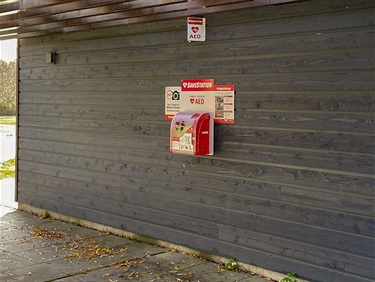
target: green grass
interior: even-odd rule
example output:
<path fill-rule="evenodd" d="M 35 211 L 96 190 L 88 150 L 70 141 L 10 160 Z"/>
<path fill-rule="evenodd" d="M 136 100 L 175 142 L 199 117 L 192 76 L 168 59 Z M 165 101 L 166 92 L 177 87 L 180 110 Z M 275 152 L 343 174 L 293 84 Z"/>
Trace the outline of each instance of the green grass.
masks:
<path fill-rule="evenodd" d="M 16 163 L 15 159 L 11 159 L 0 163 L 0 180 L 7 178 L 14 178 L 15 176 L 15 167 Z"/>
<path fill-rule="evenodd" d="M 286 277 L 285 277 L 280 281 L 283 282 L 297 282 L 297 275 L 296 277 L 297 273 L 295 272 L 288 272 Z"/>
<path fill-rule="evenodd" d="M 0 125 L 16 125 L 16 116 L 0 116 Z"/>
<path fill-rule="evenodd" d="M 240 267 L 236 260 L 236 258 L 231 258 L 228 263 L 227 262 L 224 266 L 225 269 L 229 270 L 233 270 L 237 272 L 238 272 Z"/>

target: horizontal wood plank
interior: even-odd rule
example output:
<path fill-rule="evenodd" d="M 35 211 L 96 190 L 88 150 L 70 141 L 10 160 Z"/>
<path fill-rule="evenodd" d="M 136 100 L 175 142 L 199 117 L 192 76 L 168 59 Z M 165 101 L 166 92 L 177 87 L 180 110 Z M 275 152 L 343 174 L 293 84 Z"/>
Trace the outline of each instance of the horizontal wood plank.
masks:
<path fill-rule="evenodd" d="M 93 46 L 90 41 L 78 47 L 70 44 L 54 46 L 48 45 L 41 50 L 37 49 L 33 56 L 26 56 L 20 60 L 20 65 L 25 68 L 32 66 L 38 67 L 45 66 L 45 53 L 57 50 L 59 65 L 67 65 L 72 66 L 77 65 L 100 64 L 104 62 L 108 64 L 129 63 L 177 61 L 194 61 L 198 62 L 207 61 L 206 57 L 224 60 L 242 58 L 246 59 L 258 56 L 277 56 L 303 52 L 331 51 L 339 49 L 368 48 L 370 52 L 372 44 L 371 38 L 375 35 L 372 28 L 363 28 L 359 30 L 342 30 L 338 32 L 329 32 L 317 35 L 313 34 L 289 34 L 282 42 L 279 35 L 263 38 L 255 38 L 251 40 L 230 38 L 215 42 L 210 42 L 201 46 L 190 46 L 185 43 L 185 34 L 180 31 L 173 32 L 176 34 L 165 33 L 165 38 L 156 35 L 154 40 L 141 33 L 140 38 L 135 38 L 131 41 L 127 38 L 120 37 L 110 41 L 106 40 Z M 113 51 L 106 51 L 109 47 Z M 347 40 L 348 36 L 352 40 Z M 94 48 L 93 50 L 87 48 Z"/>
<path fill-rule="evenodd" d="M 349 252 L 357 250 L 359 246 L 372 257 L 372 254 L 369 249 L 372 239 L 361 236 L 351 236 L 350 240 L 353 245 L 349 244 L 347 236 L 337 231 L 329 230 L 318 227 L 306 226 L 311 237 L 303 239 L 311 243 L 319 244 L 333 250 L 338 247 L 343 248 Z M 250 214 L 245 217 L 241 216 L 254 226 L 253 230 L 257 233 L 262 233 L 267 229 L 267 225 L 274 226 L 271 237 L 283 238 L 287 239 L 292 233 L 288 231 L 292 231 L 294 235 L 303 236 L 303 232 L 298 231 L 298 226 L 279 219 L 266 218 L 261 215 L 254 216 Z M 40 193 L 40 198 L 44 198 L 42 190 L 46 192 L 45 196 L 58 197 L 63 197 L 63 195 L 52 195 L 45 189 L 46 185 L 54 183 L 54 185 L 66 187 L 67 191 L 78 197 L 85 197 L 84 191 L 94 188 L 95 184 L 85 186 L 76 181 L 69 180 L 69 185 L 61 183 L 62 179 L 54 177 L 48 177 L 46 182 L 40 183 L 41 178 L 37 174 L 33 174 L 32 183 L 25 184 L 25 189 L 29 193 Z M 104 198 L 127 201 L 130 187 L 126 189 L 121 189 L 110 187 L 102 191 Z M 207 209 L 207 214 L 199 214 L 199 217 L 210 218 L 223 214 L 223 221 L 227 223 L 231 221 L 230 216 L 236 215 L 233 213 L 228 214 L 218 211 L 223 207 L 212 207 Z M 148 192 L 144 190 L 143 198 L 147 201 L 153 197 Z M 230 225 L 222 224 L 220 230 L 228 229 Z M 327 236 L 326 241 L 320 241 L 319 236 Z M 184 212 L 194 212 L 193 206 Z M 286 224 L 290 226 L 290 230 L 285 229 Z M 93 204 L 97 203 L 97 199 L 92 199 Z M 27 175 L 22 172 L 21 176 L 26 177 Z M 36 187 L 34 183 L 39 183 Z M 182 214 L 185 209 L 181 209 Z"/>
<path fill-rule="evenodd" d="M 257 127 L 271 127 L 323 130 L 368 132 L 370 134 L 375 131 L 375 116 L 370 113 L 350 113 L 352 114 L 344 113 L 314 112 L 313 111 L 305 112 L 276 111 L 252 110 L 243 110 L 236 107 L 236 124 Z M 142 121 L 155 121 L 155 116 L 162 116 L 164 112 L 164 108 L 151 106 L 140 108 L 136 108 L 129 106 L 121 106 L 103 105 L 99 108 L 94 105 L 74 105 L 32 104 L 25 104 L 20 107 L 19 112 L 25 115 L 42 115 L 46 117 L 105 119 L 109 120 L 113 123 L 117 123 L 122 119 Z"/>
<path fill-rule="evenodd" d="M 370 115 L 375 109 L 375 94 L 371 91 L 275 91 L 270 91 L 266 90 L 258 91 L 248 91 L 236 92 L 235 104 L 236 110 L 240 115 L 249 110 L 267 110 L 300 111 L 331 111 L 351 113 L 352 112 L 363 112 Z M 44 91 L 33 92 L 25 91 L 23 95 L 19 98 L 22 104 L 37 104 L 38 106 L 51 104 L 51 106 L 62 107 L 69 105 L 74 108 L 75 105 L 84 107 L 88 105 L 93 105 L 93 110 L 98 104 L 102 107 L 121 105 L 123 107 L 140 105 L 145 106 L 163 108 L 165 100 L 162 94 L 165 91 L 131 92 L 122 90 L 114 92 L 86 92 L 76 91 L 70 92 Z M 179 81 L 174 81 L 172 85 L 178 85 Z M 371 120 L 367 123 L 371 124 Z M 340 99 L 337 99 L 338 95 Z"/>

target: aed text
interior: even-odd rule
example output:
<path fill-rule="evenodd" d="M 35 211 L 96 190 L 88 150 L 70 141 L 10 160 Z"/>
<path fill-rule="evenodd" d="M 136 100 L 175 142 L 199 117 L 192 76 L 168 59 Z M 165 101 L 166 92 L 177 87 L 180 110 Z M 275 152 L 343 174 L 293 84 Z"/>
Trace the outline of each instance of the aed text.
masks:
<path fill-rule="evenodd" d="M 202 98 L 191 98 L 190 101 L 191 104 L 204 104 L 204 99 Z"/>
<path fill-rule="evenodd" d="M 188 37 L 191 39 L 200 39 L 201 37 L 201 35 L 199 34 L 192 34 Z"/>

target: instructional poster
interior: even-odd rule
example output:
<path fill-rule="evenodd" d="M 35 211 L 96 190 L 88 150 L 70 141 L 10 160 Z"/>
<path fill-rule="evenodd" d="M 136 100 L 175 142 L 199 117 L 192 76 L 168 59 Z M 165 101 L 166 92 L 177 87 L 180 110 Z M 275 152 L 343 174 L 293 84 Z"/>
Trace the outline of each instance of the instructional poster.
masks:
<path fill-rule="evenodd" d="M 214 87 L 215 105 L 215 111 L 214 122 L 216 123 L 220 123 L 233 124 L 234 122 L 234 85 L 215 85 Z"/>

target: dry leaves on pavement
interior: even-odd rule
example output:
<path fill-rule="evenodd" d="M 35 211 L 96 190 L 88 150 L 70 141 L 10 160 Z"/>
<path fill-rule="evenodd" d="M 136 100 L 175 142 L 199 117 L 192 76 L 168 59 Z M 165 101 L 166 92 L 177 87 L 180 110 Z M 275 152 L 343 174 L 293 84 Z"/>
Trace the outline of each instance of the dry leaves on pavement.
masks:
<path fill-rule="evenodd" d="M 55 251 L 59 252 L 63 250 L 69 252 L 65 256 L 68 261 L 72 260 L 73 258 L 82 259 L 87 259 L 90 261 L 100 258 L 112 256 L 122 253 L 126 252 L 128 250 L 126 248 L 122 248 L 118 251 L 113 248 L 107 248 L 102 246 L 93 238 L 83 238 L 79 236 L 75 235 L 71 235 L 60 232 L 53 229 L 37 228 L 31 232 L 34 238 L 40 238 L 52 240 L 57 238 L 61 242 L 56 242 Z"/>

